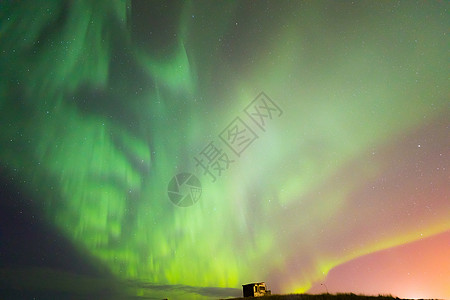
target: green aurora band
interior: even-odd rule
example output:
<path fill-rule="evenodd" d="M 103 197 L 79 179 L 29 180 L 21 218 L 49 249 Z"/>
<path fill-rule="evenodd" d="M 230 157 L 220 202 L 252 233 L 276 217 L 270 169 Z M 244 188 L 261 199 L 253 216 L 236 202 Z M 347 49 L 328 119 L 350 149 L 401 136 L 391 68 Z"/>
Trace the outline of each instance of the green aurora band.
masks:
<path fill-rule="evenodd" d="M 391 203 L 385 215 L 373 217 L 365 206 L 348 208 L 352 192 L 381 176 L 389 166 L 389 161 L 363 159 L 367 153 L 376 152 L 399 137 L 433 122 L 448 113 L 448 37 L 449 19 L 442 11 L 446 3 L 424 2 L 419 5 L 405 2 L 398 6 L 392 2 L 358 4 L 326 2 L 261 2 L 259 6 L 251 2 L 189 2 L 176 9 L 164 43 L 158 40 L 157 28 L 135 29 L 132 18 L 137 13 L 128 1 L 20 1 L 1 4 L 0 19 L 0 123 L 0 166 L 33 197 L 42 214 L 78 247 L 89 252 L 119 278 L 159 284 L 179 284 L 202 287 L 238 287 L 244 283 L 283 275 L 287 279 L 277 283 L 278 291 L 306 291 L 313 283 L 323 279 L 331 268 L 358 256 L 415 240 L 420 233 L 427 237 L 450 229 L 449 211 L 443 200 L 436 200 L 433 216 L 424 217 L 420 227 L 404 211 L 402 204 Z M 193 159 L 261 91 L 266 92 L 285 112 L 271 121 L 266 132 L 214 183 L 199 172 Z M 178 208 L 168 200 L 167 185 L 173 175 L 183 171 L 198 173 L 204 190 L 200 201 L 191 207 Z M 373 231 L 352 235 L 350 231 L 366 222 L 376 226 Z M 336 179 L 340 184 L 326 185 L 353 161 L 353 171 Z M 378 199 L 370 208 L 377 210 L 387 203 Z M 329 245 L 329 241 L 340 239 L 346 243 Z M 352 221 L 339 223 L 346 214 Z M 401 222 L 391 221 L 394 214 Z"/>

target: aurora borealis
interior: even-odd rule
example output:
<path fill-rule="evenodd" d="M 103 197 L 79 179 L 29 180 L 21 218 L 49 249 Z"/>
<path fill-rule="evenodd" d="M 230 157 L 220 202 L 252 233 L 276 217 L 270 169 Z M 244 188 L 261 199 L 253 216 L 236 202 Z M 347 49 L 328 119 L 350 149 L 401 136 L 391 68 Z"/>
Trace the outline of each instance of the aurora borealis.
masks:
<path fill-rule="evenodd" d="M 450 258 L 449 74 L 448 1 L 371 1 L 123 1 L 119 0 L 31 1 L 0 1 L 0 210 L 0 291 L 5 288 L 5 270 L 23 270 L 22 276 L 48 277 L 48 290 L 59 289 L 51 283 L 62 273 L 87 293 L 93 291 L 80 276 L 97 277 L 98 286 L 108 286 L 114 281 L 126 286 L 126 295 L 140 298 L 206 299 L 240 295 L 241 284 L 264 280 L 275 293 L 325 292 L 320 284 L 326 282 L 330 292 L 391 293 L 398 297 L 450 298 Z M 269 121 L 266 129 L 251 127 L 259 137 L 239 155 L 227 152 L 234 163 L 214 182 L 197 167 L 194 158 L 212 141 L 220 146 L 222 131 L 238 116 L 245 120 L 245 109 L 262 91 L 284 111 Z M 71 274 L 68 261 L 54 265 L 12 258 L 15 227 L 23 210 L 68 244 L 91 267 L 81 275 Z M 201 182 L 201 198 L 192 206 L 180 207 L 169 201 L 167 187 L 174 175 L 184 172 L 195 173 Z M 31 242 L 26 253 L 39 252 L 41 237 L 25 236 Z M 399 269 L 382 272 L 375 267 L 386 264 L 391 259 Z M 414 284 L 419 296 L 414 295 L 407 277 L 416 272 Z M 370 279 L 370 285 L 354 279 L 362 273 Z M 64 257 L 65 250 L 41 255 Z M 421 278 L 433 279 L 429 286 Z M 35 287 L 22 283 L 32 292 Z M 407 263 L 409 256 L 417 258 Z"/>

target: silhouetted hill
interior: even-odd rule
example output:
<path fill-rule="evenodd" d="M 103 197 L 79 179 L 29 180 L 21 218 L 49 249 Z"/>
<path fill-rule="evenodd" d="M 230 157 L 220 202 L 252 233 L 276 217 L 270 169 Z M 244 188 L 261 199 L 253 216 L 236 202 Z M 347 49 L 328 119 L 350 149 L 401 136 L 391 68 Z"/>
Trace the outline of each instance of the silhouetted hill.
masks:
<path fill-rule="evenodd" d="M 371 296 L 363 295 L 358 295 L 351 293 L 346 294 L 320 294 L 316 295 L 302 294 L 273 295 L 269 296 L 259 297 L 253 298 L 255 297 L 248 297 L 234 298 L 231 300 L 236 300 L 240 299 L 245 300 L 253 299 L 268 300 L 405 300 L 407 299 L 402 299 L 388 295 Z"/>

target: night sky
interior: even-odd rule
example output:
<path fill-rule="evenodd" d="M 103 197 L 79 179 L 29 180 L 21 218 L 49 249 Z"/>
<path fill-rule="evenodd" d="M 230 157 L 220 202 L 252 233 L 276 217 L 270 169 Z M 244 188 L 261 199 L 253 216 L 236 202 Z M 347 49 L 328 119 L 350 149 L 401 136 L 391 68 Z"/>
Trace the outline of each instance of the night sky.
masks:
<path fill-rule="evenodd" d="M 450 168 L 449 1 L 162 1 L 82 0 L 72 1 L 0 0 L 0 297 L 7 299 L 70 299 L 74 298 L 135 299 L 208 299 L 241 295 L 241 284 L 264 280 L 273 293 L 329 293 L 347 292 L 415 298 L 450 298 Z"/>

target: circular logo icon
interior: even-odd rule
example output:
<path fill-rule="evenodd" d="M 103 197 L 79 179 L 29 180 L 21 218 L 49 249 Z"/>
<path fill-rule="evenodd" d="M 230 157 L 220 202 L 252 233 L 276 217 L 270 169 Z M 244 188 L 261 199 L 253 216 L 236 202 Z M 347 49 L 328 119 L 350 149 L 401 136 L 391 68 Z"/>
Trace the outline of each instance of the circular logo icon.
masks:
<path fill-rule="evenodd" d="M 196 203 L 199 199 L 202 193 L 201 184 L 197 177 L 190 173 L 180 173 L 172 178 L 168 185 L 168 195 L 170 200 L 176 205 L 182 207 L 187 207 L 192 205 Z"/>

